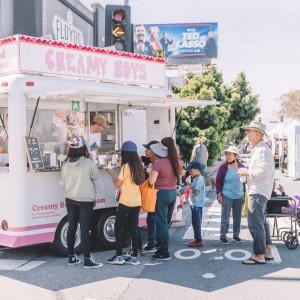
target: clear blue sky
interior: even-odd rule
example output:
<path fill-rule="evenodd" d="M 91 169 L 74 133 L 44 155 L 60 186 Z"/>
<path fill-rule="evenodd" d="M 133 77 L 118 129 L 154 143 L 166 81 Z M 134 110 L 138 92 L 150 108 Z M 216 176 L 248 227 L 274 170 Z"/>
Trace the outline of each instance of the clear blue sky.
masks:
<path fill-rule="evenodd" d="M 300 0 L 183 0 L 129 0 L 132 10 L 132 24 L 147 23 L 157 23 L 218 22 L 219 50 L 219 58 L 213 61 L 223 72 L 225 83 L 230 84 L 239 72 L 244 70 L 252 88 L 253 93 L 260 95 L 260 105 L 262 112 L 262 119 L 267 123 L 273 116 L 278 102 L 273 101 L 282 94 L 294 89 L 300 89 Z M 107 4 L 123 4 L 123 0 L 113 0 L 109 1 L 101 0 L 80 0 L 89 7 L 91 3 L 100 3 L 103 7 Z"/>

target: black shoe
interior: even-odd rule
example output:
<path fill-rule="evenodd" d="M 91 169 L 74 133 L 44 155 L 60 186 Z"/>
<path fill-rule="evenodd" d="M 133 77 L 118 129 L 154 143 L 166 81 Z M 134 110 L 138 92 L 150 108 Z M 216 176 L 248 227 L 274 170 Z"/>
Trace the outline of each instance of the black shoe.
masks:
<path fill-rule="evenodd" d="M 78 259 L 76 254 L 69 256 L 69 260 L 68 264 L 69 266 L 72 265 L 76 265 L 80 263 L 81 261 L 82 260 Z"/>
<path fill-rule="evenodd" d="M 221 238 L 220 240 L 220 244 L 221 242 L 224 246 L 225 245 L 229 244 L 228 240 L 225 238 Z"/>
<path fill-rule="evenodd" d="M 146 247 L 142 247 L 142 253 L 155 252 L 157 249 L 154 247 L 149 246 L 147 245 Z"/>
<path fill-rule="evenodd" d="M 99 268 L 103 267 L 103 264 L 99 263 L 96 262 L 93 256 L 89 255 L 91 256 L 87 258 L 85 256 L 84 259 L 84 264 L 83 268 Z"/>
<path fill-rule="evenodd" d="M 152 256 L 152 258 L 156 260 L 170 260 L 171 258 L 170 254 L 168 253 L 159 253 Z"/>
<path fill-rule="evenodd" d="M 157 249 L 154 254 L 156 255 L 157 254 L 161 254 L 162 252 L 161 248 L 157 248 Z"/>
<path fill-rule="evenodd" d="M 241 243 L 244 241 L 238 237 L 233 237 L 233 241 L 234 240 L 236 241 L 234 242 Z"/>

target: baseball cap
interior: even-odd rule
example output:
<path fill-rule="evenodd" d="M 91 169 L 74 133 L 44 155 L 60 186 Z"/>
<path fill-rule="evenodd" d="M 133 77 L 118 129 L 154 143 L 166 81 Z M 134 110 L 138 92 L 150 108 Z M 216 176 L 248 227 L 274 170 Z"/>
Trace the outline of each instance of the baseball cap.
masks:
<path fill-rule="evenodd" d="M 151 149 L 150 148 L 151 145 L 159 143 L 158 141 L 154 140 L 152 141 L 151 141 L 147 144 L 143 144 L 141 145 L 147 149 Z"/>
<path fill-rule="evenodd" d="M 137 147 L 135 143 L 131 141 L 127 141 L 123 143 L 121 147 L 121 149 L 115 151 L 118 152 L 127 151 L 131 152 L 135 152 L 137 151 Z"/>
<path fill-rule="evenodd" d="M 189 171 L 192 169 L 196 169 L 201 170 L 201 165 L 198 161 L 194 161 L 192 162 L 185 168 L 184 169 L 184 170 Z"/>
<path fill-rule="evenodd" d="M 110 128 L 109 122 L 107 120 L 104 116 L 100 115 L 96 115 L 93 120 L 94 123 L 98 124 L 107 128 Z"/>
<path fill-rule="evenodd" d="M 80 148 L 86 145 L 86 143 L 85 139 L 81 136 L 74 136 L 74 138 L 73 136 L 69 142 L 70 148 Z"/>

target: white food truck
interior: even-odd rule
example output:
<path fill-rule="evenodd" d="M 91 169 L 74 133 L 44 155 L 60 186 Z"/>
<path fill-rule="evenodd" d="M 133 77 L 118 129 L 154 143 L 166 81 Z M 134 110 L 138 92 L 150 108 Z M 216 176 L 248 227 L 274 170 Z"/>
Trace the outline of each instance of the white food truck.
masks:
<path fill-rule="evenodd" d="M 66 235 L 68 227 L 64 195 L 64 188 L 57 156 L 63 155 L 68 138 L 75 134 L 83 134 L 89 139 L 90 119 L 99 113 L 107 117 L 112 126 L 103 132 L 101 137 L 100 158 L 106 151 L 119 148 L 123 141 L 132 140 L 138 145 L 139 154 L 143 154 L 142 143 L 172 135 L 175 123 L 175 107 L 202 106 L 216 104 L 208 101 L 180 99 L 173 99 L 169 90 L 165 89 L 165 60 L 138 55 L 95 48 L 59 43 L 54 41 L 19 35 L 0 40 L 0 111 L 8 137 L 2 144 L 6 153 L 0 155 L 0 245 L 14 247 L 44 243 L 51 243 L 51 248 L 59 255 L 67 255 Z M 96 182 L 97 198 L 91 233 L 93 240 L 104 248 L 111 248 L 114 244 L 114 225 L 117 202 L 115 198 L 115 190 L 110 177 L 103 169 L 104 165 L 99 165 L 100 179 Z M 29 167 L 24 140 L 30 132 L 30 136 L 37 138 L 44 167 L 39 170 Z M 81 252 L 79 227 L 76 238 L 76 251 Z M 145 217 L 145 213 L 141 212 L 141 218 Z M 115 166 L 116 174 L 119 167 Z"/>

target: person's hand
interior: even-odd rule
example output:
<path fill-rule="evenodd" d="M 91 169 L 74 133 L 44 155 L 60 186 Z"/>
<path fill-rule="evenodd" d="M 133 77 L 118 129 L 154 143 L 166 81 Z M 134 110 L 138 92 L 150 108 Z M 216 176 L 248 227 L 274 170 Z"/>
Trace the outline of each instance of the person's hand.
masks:
<path fill-rule="evenodd" d="M 88 158 L 92 160 L 92 155 L 89 151 L 88 154 Z"/>
<path fill-rule="evenodd" d="M 285 192 L 283 187 L 279 184 L 279 187 L 277 189 L 282 193 L 284 193 Z"/>
<path fill-rule="evenodd" d="M 106 168 L 106 172 L 111 175 L 115 174 L 114 173 L 113 169 L 109 168 Z"/>
<path fill-rule="evenodd" d="M 191 187 L 192 185 L 190 181 L 186 181 L 186 184 Z"/>
<path fill-rule="evenodd" d="M 94 200 L 93 206 L 95 209 L 96 205 L 96 200 Z"/>
<path fill-rule="evenodd" d="M 0 153 L 4 153 L 5 150 L 4 149 L 1 145 L 0 147 Z"/>
<path fill-rule="evenodd" d="M 240 168 L 238 171 L 238 174 L 240 177 L 245 176 L 249 176 L 248 169 L 244 168 Z"/>
<path fill-rule="evenodd" d="M 110 150 L 106 153 L 109 155 L 119 154 L 117 152 L 113 150 Z"/>
<path fill-rule="evenodd" d="M 177 196 L 180 197 L 181 197 L 181 193 L 180 195 L 179 191 L 177 191 Z"/>
<path fill-rule="evenodd" d="M 217 199 L 220 205 L 221 204 L 223 203 L 222 195 L 220 194 L 217 195 Z"/>

